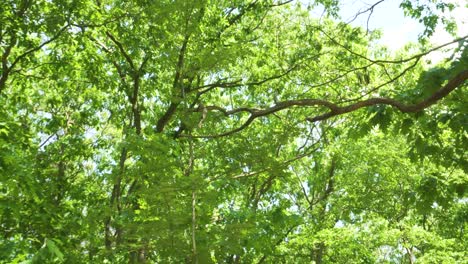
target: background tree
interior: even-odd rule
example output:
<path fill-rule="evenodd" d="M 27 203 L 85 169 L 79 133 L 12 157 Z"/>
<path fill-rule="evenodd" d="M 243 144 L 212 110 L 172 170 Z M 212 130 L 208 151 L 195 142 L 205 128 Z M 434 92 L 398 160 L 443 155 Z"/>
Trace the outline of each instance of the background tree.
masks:
<path fill-rule="evenodd" d="M 232 263 L 307 262 L 324 263 L 368 262 L 400 263 L 464 261 L 466 246 L 466 145 L 466 86 L 468 59 L 465 38 L 455 36 L 455 23 L 447 18 L 456 5 L 442 1 L 402 1 L 400 6 L 407 15 L 418 20 L 426 27 L 417 44 L 408 45 L 394 54 L 377 42 L 381 33 L 350 25 L 339 18 L 339 1 L 224 1 L 24 1 L 6 1 L 0 10 L 0 43 L 2 58 L 0 85 L 0 210 L 1 224 L 0 257 L 4 262 L 113 263 L 143 262 Z M 428 40 L 439 24 L 454 35 L 454 41 L 433 47 Z M 459 44 L 450 50 L 451 57 L 431 67 L 424 61 L 428 53 Z M 355 16 L 369 15 L 384 1 L 378 1 Z M 317 19 L 310 11 L 321 8 L 325 15 Z"/>

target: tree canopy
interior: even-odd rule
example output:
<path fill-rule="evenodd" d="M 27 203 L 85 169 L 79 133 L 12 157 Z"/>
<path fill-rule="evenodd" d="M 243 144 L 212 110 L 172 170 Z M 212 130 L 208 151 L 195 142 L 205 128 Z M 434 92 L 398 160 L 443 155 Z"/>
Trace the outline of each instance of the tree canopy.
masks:
<path fill-rule="evenodd" d="M 459 36 L 451 13 L 459 7 L 455 2 L 402 0 L 400 10 L 424 26 L 418 40 L 395 52 L 379 41 L 383 32 L 358 26 L 340 17 L 340 0 L 297 1 L 285 0 L 129 0 L 4 0 L 0 6 L 0 263 L 453 263 L 465 263 L 468 246 L 468 161 L 465 150 L 468 145 L 467 120 L 468 36 Z M 438 28 L 444 28 L 454 39 L 436 47 L 429 39 Z M 370 3 L 354 16 L 370 18 L 383 0 Z M 427 56 L 444 49 L 447 59 L 430 64 Z"/>

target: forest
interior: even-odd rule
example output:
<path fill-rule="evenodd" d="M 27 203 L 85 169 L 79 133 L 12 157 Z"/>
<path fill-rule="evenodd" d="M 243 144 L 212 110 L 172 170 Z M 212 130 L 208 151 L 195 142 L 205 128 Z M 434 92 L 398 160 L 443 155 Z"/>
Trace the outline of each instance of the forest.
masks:
<path fill-rule="evenodd" d="M 1 0 L 0 11 L 0 263 L 442 263 L 468 263 L 468 94 L 468 36 L 459 35 L 464 24 L 452 15 L 468 8 L 467 1 L 424 0 L 153 0 Z M 374 13 L 390 2 L 397 5 L 398 13 L 421 27 L 412 40 L 397 49 L 389 48 L 390 41 L 382 41 L 386 31 L 372 25 L 379 17 Z M 361 6 L 349 17 L 343 17 L 346 2 Z M 435 44 L 432 40 L 438 30 L 451 37 L 443 43 Z M 439 61 L 430 57 L 437 52 L 444 55 Z"/>

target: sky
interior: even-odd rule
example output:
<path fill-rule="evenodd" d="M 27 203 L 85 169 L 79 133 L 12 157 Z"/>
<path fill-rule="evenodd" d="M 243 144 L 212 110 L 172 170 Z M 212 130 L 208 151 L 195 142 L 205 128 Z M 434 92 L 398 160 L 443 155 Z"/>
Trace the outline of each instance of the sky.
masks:
<path fill-rule="evenodd" d="M 417 21 L 411 18 L 404 16 L 403 11 L 399 6 L 402 0 L 386 0 L 376 6 L 369 21 L 369 30 L 382 29 L 383 35 L 380 41 L 394 51 L 399 49 L 409 42 L 416 42 L 419 34 L 424 30 L 423 26 Z M 340 14 L 344 21 L 351 21 L 359 11 L 367 9 L 379 0 L 343 0 L 340 9 Z M 464 0 L 445 0 L 454 3 L 459 6 L 451 13 L 458 25 L 457 35 L 460 37 L 468 35 L 468 1 Z M 452 41 L 453 37 L 448 34 L 442 27 L 438 27 L 430 40 L 435 46 L 443 44 Z M 366 27 L 369 12 L 361 15 L 351 23 L 354 25 Z M 451 55 L 441 52 L 434 52 L 427 57 L 435 63 Z"/>

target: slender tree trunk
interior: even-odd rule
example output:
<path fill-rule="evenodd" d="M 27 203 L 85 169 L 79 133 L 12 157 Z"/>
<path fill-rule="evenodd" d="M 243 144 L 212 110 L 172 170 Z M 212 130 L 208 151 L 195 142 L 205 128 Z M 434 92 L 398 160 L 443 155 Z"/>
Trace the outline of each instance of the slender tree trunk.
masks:
<path fill-rule="evenodd" d="M 194 189 L 192 192 L 192 263 L 197 264 L 198 264 L 198 257 L 196 241 L 196 193 Z"/>
<path fill-rule="evenodd" d="M 414 263 L 412 250 L 409 248 L 405 247 L 405 248 L 407 252 L 408 259 L 410 264 L 413 264 Z"/>
<path fill-rule="evenodd" d="M 325 247 L 326 246 L 322 243 L 319 243 L 317 247 L 313 250 L 314 254 L 314 260 L 316 264 L 322 264 L 323 262 L 323 255 Z"/>

